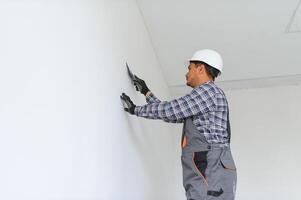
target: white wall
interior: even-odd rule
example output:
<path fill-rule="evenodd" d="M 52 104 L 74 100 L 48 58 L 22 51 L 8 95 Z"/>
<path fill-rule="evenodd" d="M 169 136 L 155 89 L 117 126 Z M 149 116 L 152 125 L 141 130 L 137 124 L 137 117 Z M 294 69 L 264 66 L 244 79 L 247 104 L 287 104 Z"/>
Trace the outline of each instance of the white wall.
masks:
<path fill-rule="evenodd" d="M 145 103 L 145 98 L 134 90 L 126 73 L 125 62 L 127 61 L 135 73 L 146 81 L 155 94 L 163 100 L 171 99 L 155 54 L 135 1 L 128 0 L 100 1 L 10 1 L 0 0 L 0 160 L 0 199 L 12 200 L 27 199 L 101 199 L 123 199 L 138 200 L 171 199 L 176 200 L 185 199 L 181 181 L 180 152 L 181 124 L 170 124 L 157 120 L 148 120 L 129 115 L 123 111 L 119 95 L 123 92 L 127 93 L 138 106 Z M 251 200 L 256 199 L 268 200 L 299 199 L 299 182 L 301 173 L 298 169 L 301 163 L 300 131 L 301 111 L 301 86 L 226 91 L 231 110 L 232 138 L 232 148 L 238 171 L 237 199 Z"/>
<path fill-rule="evenodd" d="M 241 90 L 226 91 L 230 107 L 230 113 L 232 129 L 232 149 L 238 172 L 237 197 L 238 200 L 300 200 L 300 184 L 301 174 L 300 170 L 301 160 L 301 147 L 300 143 L 301 139 L 301 131 L 300 127 L 301 119 L 301 85 L 292 86 L 268 88 Z"/>
<path fill-rule="evenodd" d="M 24 1 L 0 0 L 0 7 L 0 159 L 0 199 L 12 200 L 69 199 L 132 200 L 185 199 L 181 181 L 180 154 L 180 125 L 169 124 L 156 120 L 148 120 L 130 115 L 124 112 L 119 96 L 122 92 L 126 92 L 138 106 L 145 103 L 145 98 L 134 90 L 126 73 L 125 62 L 129 63 L 135 73 L 145 80 L 159 98 L 169 100 L 169 93 L 149 38 L 135 1 L 131 0 L 97 1 L 49 1 Z"/>

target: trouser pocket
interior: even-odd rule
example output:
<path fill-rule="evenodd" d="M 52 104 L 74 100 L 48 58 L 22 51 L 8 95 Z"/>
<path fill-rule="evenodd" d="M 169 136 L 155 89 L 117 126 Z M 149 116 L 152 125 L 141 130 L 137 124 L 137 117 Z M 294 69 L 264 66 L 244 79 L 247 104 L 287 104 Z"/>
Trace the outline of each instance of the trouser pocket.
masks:
<path fill-rule="evenodd" d="M 206 174 L 206 170 L 208 165 L 208 161 L 207 157 L 208 151 L 201 151 L 197 152 L 193 152 L 193 160 L 192 160 L 194 168 L 197 174 L 202 177 L 206 185 L 208 185 L 207 180 Z"/>
<path fill-rule="evenodd" d="M 183 185 L 185 189 L 187 199 L 190 200 L 202 199 L 206 199 L 207 189 L 207 183 L 205 179 L 198 168 L 197 167 L 194 160 L 199 160 L 200 156 L 194 156 L 196 155 L 192 152 L 193 153 L 189 153 L 182 155 L 182 159 L 183 177 Z M 196 162 L 199 163 L 198 161 Z"/>
<path fill-rule="evenodd" d="M 236 169 L 236 168 L 232 155 L 230 150 L 226 149 L 224 149 L 221 154 L 220 159 L 222 165 L 224 169 L 232 170 L 235 171 Z"/>
<path fill-rule="evenodd" d="M 208 185 L 207 194 L 206 200 L 234 200 L 236 187 L 236 168 L 230 150 L 221 148 L 222 149 L 214 149 L 208 152 L 207 159 L 208 163 L 207 176 Z"/>

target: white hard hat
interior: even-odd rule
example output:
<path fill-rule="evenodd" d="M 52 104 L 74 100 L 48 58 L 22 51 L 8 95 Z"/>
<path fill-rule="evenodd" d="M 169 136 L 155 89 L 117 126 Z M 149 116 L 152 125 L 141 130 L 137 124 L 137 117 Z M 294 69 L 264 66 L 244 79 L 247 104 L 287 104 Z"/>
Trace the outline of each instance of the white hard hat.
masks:
<path fill-rule="evenodd" d="M 221 55 L 217 52 L 213 50 L 207 49 L 202 49 L 204 50 L 200 50 L 196 52 L 195 52 L 191 59 L 188 60 L 191 61 L 201 61 L 207 64 L 220 71 L 220 73 L 222 73 L 223 65 L 223 61 Z"/>

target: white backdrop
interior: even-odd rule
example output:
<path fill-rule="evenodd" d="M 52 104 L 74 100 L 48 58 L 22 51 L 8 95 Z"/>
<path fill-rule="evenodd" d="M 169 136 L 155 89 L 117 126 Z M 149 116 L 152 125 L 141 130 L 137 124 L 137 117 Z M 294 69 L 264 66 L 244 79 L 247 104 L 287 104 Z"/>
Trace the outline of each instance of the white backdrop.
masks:
<path fill-rule="evenodd" d="M 135 1 L 116 0 L 112 1 L 2 1 L 0 3 L 0 128 L 0 199 L 11 200 L 72 199 L 97 199 L 104 200 L 125 199 L 134 200 L 175 199 L 184 197 L 181 181 L 180 157 L 180 129 L 164 122 L 139 118 L 125 113 L 119 97 L 122 92 L 126 92 L 138 106 L 145 103 L 144 96 L 134 90 L 126 71 L 125 62 L 127 61 L 137 75 L 145 80 L 158 97 L 168 99 L 169 93 L 146 30 Z"/>
<path fill-rule="evenodd" d="M 299 200 L 300 196 L 299 192 L 300 186 L 301 173 L 299 169 L 301 164 L 301 144 L 300 146 L 301 134 L 300 126 L 301 120 L 301 85 L 278 87 L 256 89 L 225 91 L 229 100 L 232 131 L 232 149 L 234 158 L 236 162 L 238 171 L 237 199 L 240 200 Z"/>

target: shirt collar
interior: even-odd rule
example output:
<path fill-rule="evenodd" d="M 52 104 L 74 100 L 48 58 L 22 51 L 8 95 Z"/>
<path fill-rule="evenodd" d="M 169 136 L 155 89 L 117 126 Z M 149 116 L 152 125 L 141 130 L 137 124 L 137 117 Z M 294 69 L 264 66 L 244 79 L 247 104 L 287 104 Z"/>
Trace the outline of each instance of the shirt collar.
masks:
<path fill-rule="evenodd" d="M 214 83 L 213 80 L 208 80 L 210 81 L 205 82 L 194 88 L 195 89 L 203 86 L 204 85 L 209 84 L 213 84 Z"/>

